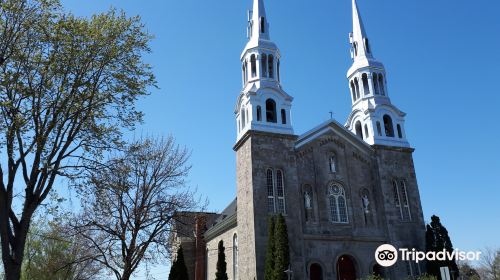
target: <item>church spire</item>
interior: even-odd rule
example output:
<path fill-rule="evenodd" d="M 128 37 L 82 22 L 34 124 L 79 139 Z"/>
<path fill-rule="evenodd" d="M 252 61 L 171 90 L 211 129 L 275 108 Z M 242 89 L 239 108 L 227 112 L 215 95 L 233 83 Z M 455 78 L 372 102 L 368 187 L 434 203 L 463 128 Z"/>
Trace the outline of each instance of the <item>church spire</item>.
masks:
<path fill-rule="evenodd" d="M 353 24 L 353 31 L 350 35 L 350 43 L 352 44 L 353 50 L 352 56 L 354 61 L 360 58 L 372 58 L 371 52 L 368 40 L 362 20 L 359 11 L 356 0 L 352 0 Z"/>
<path fill-rule="evenodd" d="M 267 21 L 266 13 L 264 4 L 263 0 L 254 0 L 251 21 L 251 39 L 257 39 L 255 40 L 261 39 L 270 40 L 269 31 L 269 25 Z"/>

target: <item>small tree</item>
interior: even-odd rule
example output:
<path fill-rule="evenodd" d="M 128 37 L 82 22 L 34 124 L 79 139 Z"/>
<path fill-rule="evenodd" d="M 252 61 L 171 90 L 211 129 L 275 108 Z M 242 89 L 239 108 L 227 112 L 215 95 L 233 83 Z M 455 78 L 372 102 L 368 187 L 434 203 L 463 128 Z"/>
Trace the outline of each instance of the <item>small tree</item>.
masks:
<path fill-rule="evenodd" d="M 169 276 L 168 280 L 184 280 L 188 279 L 188 273 L 186 265 L 184 259 L 182 246 L 180 246 L 177 252 L 177 256 L 175 261 L 173 262 Z"/>
<path fill-rule="evenodd" d="M 275 247 L 274 280 L 287 280 L 287 275 L 283 272 L 288 269 L 290 262 L 289 249 L 288 234 L 286 222 L 283 216 L 280 214 L 277 218 L 275 229 Z"/>
<path fill-rule="evenodd" d="M 274 216 L 270 216 L 268 222 L 268 240 L 266 256 L 265 263 L 265 280 L 273 280 L 275 263 L 275 221 Z"/>
<path fill-rule="evenodd" d="M 454 249 L 451 240 L 445 227 L 441 223 L 439 217 L 433 215 L 431 218 L 431 224 L 427 225 L 426 236 L 426 252 L 438 252 L 444 250 L 451 253 Z M 433 275 L 440 279 L 440 267 L 448 267 L 453 278 L 457 279 L 459 275 L 458 267 L 455 260 L 447 260 L 441 261 L 436 260 L 432 261 L 427 261 L 427 270 L 430 275 Z"/>
<path fill-rule="evenodd" d="M 222 239 L 218 244 L 218 258 L 216 268 L 216 276 L 215 280 L 228 280 L 227 271 L 227 266 L 225 254 L 225 248 L 223 244 L 223 243 Z"/>
<path fill-rule="evenodd" d="M 94 252 L 86 246 L 80 236 L 70 236 L 68 226 L 69 220 L 67 216 L 61 216 L 48 221 L 45 217 L 36 218 L 30 229 L 27 239 L 25 250 L 25 257 L 23 262 L 21 280 L 78 280 L 97 279 L 103 269 L 99 264 L 93 261 Z"/>

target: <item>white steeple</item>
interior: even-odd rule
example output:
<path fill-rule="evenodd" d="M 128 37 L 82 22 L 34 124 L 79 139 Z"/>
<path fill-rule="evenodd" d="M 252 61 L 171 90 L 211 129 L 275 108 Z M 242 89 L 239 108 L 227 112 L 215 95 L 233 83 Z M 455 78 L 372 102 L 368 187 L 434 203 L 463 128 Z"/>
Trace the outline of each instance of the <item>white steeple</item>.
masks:
<path fill-rule="evenodd" d="M 384 65 L 373 57 L 372 50 L 361 18 L 356 0 L 352 0 L 353 20 L 353 32 L 349 34 L 349 39 L 351 46 L 351 56 L 354 61 L 347 74 L 352 101 L 352 110 L 346 124 L 347 128 L 371 145 L 383 145 L 390 146 L 409 147 L 404 128 L 404 118 L 406 114 L 391 104 L 387 89 L 386 73 Z"/>
<path fill-rule="evenodd" d="M 371 53 L 369 47 L 363 23 L 361 18 L 359 12 L 357 5 L 356 0 L 352 0 L 353 18 L 353 30 L 351 38 L 351 44 L 356 47 L 354 55 L 354 59 L 358 59 L 364 57 L 371 57 Z"/>
<path fill-rule="evenodd" d="M 275 43 L 270 40 L 269 23 L 267 18 L 263 0 L 254 0 L 253 5 L 253 10 L 248 13 L 248 34 L 249 40 L 244 49 L 241 55 L 243 88 L 239 96 L 235 108 L 235 112 L 237 124 L 237 137 L 238 141 L 248 130 L 256 130 L 284 134 L 293 134 L 293 129 L 291 125 L 291 103 L 293 98 L 286 93 L 282 88 L 280 81 L 280 61 L 281 57 L 280 52 Z"/>
<path fill-rule="evenodd" d="M 254 24 L 255 27 L 252 31 L 252 38 L 261 38 L 267 40 L 269 40 L 269 24 L 268 24 L 264 5 L 263 0 L 256 0 L 258 1 L 254 1 L 252 13 L 252 21 L 255 25 Z"/>

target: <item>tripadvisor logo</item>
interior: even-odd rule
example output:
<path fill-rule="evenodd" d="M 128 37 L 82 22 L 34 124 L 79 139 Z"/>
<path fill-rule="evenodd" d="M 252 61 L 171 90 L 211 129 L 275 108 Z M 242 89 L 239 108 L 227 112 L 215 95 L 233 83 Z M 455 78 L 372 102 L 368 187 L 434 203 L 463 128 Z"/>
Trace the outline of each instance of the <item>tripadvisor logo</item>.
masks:
<path fill-rule="evenodd" d="M 466 260 L 471 261 L 478 261 L 480 258 L 481 252 L 477 251 L 471 251 L 467 252 L 457 249 L 451 252 L 444 250 L 435 252 L 431 251 L 429 252 L 417 251 L 416 249 L 400 248 L 398 250 L 393 246 L 389 244 L 383 244 L 378 247 L 375 252 L 375 259 L 378 264 L 384 267 L 389 267 L 395 264 L 399 258 L 402 261 L 412 261 L 418 263 L 423 260 L 432 261 L 445 261 L 458 260 L 462 261 Z"/>
<path fill-rule="evenodd" d="M 395 264 L 398 258 L 398 253 L 395 247 L 389 244 L 384 244 L 379 246 L 375 252 L 375 259 L 379 265 L 380 265 L 384 267 L 389 267 Z"/>

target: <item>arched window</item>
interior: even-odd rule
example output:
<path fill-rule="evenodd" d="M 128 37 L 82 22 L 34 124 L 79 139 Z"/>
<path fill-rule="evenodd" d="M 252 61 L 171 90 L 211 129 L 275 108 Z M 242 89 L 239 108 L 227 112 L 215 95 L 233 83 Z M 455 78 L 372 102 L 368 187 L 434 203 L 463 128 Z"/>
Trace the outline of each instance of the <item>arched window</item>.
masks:
<path fill-rule="evenodd" d="M 392 118 L 388 115 L 384 115 L 383 118 L 385 131 L 385 135 L 388 137 L 394 137 L 394 131 L 393 127 Z"/>
<path fill-rule="evenodd" d="M 311 280 L 322 280 L 323 278 L 323 274 L 321 265 L 317 263 L 313 263 L 310 267 L 309 278 Z"/>
<path fill-rule="evenodd" d="M 274 59 L 273 55 L 269 55 L 268 60 L 269 78 L 274 78 Z"/>
<path fill-rule="evenodd" d="M 286 208 L 285 200 L 284 179 L 283 173 L 281 170 L 277 170 L 276 175 L 276 195 L 277 199 L 278 213 L 282 214 L 286 214 L 286 213 L 285 206 Z"/>
<path fill-rule="evenodd" d="M 233 239 L 233 277 L 234 275 L 233 279 L 239 279 L 238 276 L 238 241 L 237 234 L 234 234 Z"/>
<path fill-rule="evenodd" d="M 242 68 L 243 82 L 245 85 L 246 81 L 246 70 L 245 63 L 243 63 Z"/>
<path fill-rule="evenodd" d="M 365 46 L 367 53 L 368 53 L 372 52 L 370 51 L 370 47 L 368 38 L 366 38 L 364 39 L 365 45 Z"/>
<path fill-rule="evenodd" d="M 266 102 L 266 121 L 269 122 L 275 123 L 277 122 L 276 109 L 276 102 L 272 99 L 267 99 Z"/>
<path fill-rule="evenodd" d="M 245 126 L 246 122 L 246 117 L 245 110 L 243 109 L 241 110 L 241 114 L 242 126 L 241 124 L 242 130 Z"/>
<path fill-rule="evenodd" d="M 405 221 L 411 221 L 411 214 L 409 202 L 407 192 L 406 184 L 404 180 L 401 180 L 400 183 L 400 191 L 402 208 L 402 220 Z"/>
<path fill-rule="evenodd" d="M 365 138 L 368 138 L 369 137 L 369 133 L 367 124 L 366 123 L 364 127 L 365 129 Z"/>
<path fill-rule="evenodd" d="M 399 192 L 398 188 L 397 183 L 394 179 L 393 182 L 393 190 L 394 200 L 394 204 L 401 212 L 401 205 L 399 196 Z"/>
<path fill-rule="evenodd" d="M 354 42 L 353 44 L 354 52 L 354 53 L 356 57 L 358 53 L 358 49 L 357 42 Z"/>
<path fill-rule="evenodd" d="M 397 128 L 398 136 L 400 138 L 404 137 L 402 136 L 402 132 L 401 125 L 400 124 L 397 124 Z"/>
<path fill-rule="evenodd" d="M 257 106 L 257 121 L 261 121 L 262 119 L 262 117 L 261 106 Z"/>
<path fill-rule="evenodd" d="M 334 184 L 328 188 L 328 196 L 330 211 L 331 221 L 335 223 L 348 223 L 347 207 L 345 193 L 344 188 L 338 185 Z"/>
<path fill-rule="evenodd" d="M 334 173 L 337 172 L 337 165 L 336 161 L 337 163 L 336 155 L 332 155 L 331 157 L 330 155 L 329 162 L 329 168 L 330 172 Z"/>
<path fill-rule="evenodd" d="M 285 109 L 281 109 L 281 114 L 282 124 L 286 124 L 287 122 L 286 115 L 286 111 Z"/>
<path fill-rule="evenodd" d="M 280 60 L 277 60 L 277 77 L 278 81 L 281 81 L 280 76 Z"/>
<path fill-rule="evenodd" d="M 262 77 L 267 77 L 267 56 L 266 54 L 262 54 L 261 57 L 261 65 Z"/>
<path fill-rule="evenodd" d="M 363 85 L 364 95 L 369 95 L 370 93 L 369 89 L 368 78 L 366 73 L 365 72 L 362 76 L 362 81 Z"/>
<path fill-rule="evenodd" d="M 261 33 L 265 33 L 265 24 L 266 26 L 265 22 L 265 19 L 266 18 L 262 17 L 260 19 Z"/>
<path fill-rule="evenodd" d="M 381 125 L 379 121 L 376 122 L 378 136 L 382 136 L 382 134 Z"/>
<path fill-rule="evenodd" d="M 357 121 L 355 125 L 356 135 L 362 139 L 363 139 L 363 135 L 362 126 L 360 121 Z"/>
<path fill-rule="evenodd" d="M 399 212 L 401 220 L 402 221 L 411 221 L 411 213 L 408 198 L 407 192 L 406 185 L 404 180 L 400 181 L 400 183 L 399 188 L 397 181 L 393 179 L 393 187 L 394 203 Z"/>
<path fill-rule="evenodd" d="M 359 99 L 360 97 L 360 92 L 359 83 L 357 78 L 355 78 L 354 81 L 354 83 L 356 91 L 356 99 Z"/>
<path fill-rule="evenodd" d="M 251 75 L 252 77 L 256 77 L 257 73 L 256 62 L 256 58 L 255 54 L 252 54 L 250 59 L 251 69 Z"/>
<path fill-rule="evenodd" d="M 353 102 L 357 100 L 356 95 L 356 93 L 354 83 L 352 80 L 350 84 L 352 96 Z"/>
<path fill-rule="evenodd" d="M 379 81 L 380 91 L 382 95 L 385 95 L 385 85 L 384 78 L 382 74 L 379 74 L 378 79 Z"/>
<path fill-rule="evenodd" d="M 274 191 L 274 187 L 273 170 L 271 169 L 267 169 L 266 174 L 266 180 L 268 199 L 268 213 L 274 213 L 275 211 L 275 206 Z"/>
<path fill-rule="evenodd" d="M 381 94 L 379 92 L 378 79 L 378 75 L 377 73 L 373 73 L 373 85 L 375 92 L 376 96 L 377 95 Z"/>

